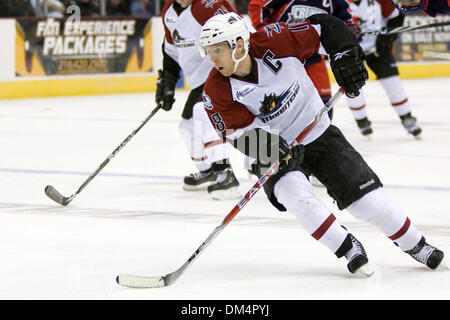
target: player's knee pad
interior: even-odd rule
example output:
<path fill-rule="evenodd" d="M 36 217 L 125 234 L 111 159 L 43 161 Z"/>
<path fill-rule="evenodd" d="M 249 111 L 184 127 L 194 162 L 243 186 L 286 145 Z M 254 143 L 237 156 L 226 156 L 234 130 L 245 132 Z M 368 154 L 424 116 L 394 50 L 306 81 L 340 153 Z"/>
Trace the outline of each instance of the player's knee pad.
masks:
<path fill-rule="evenodd" d="M 380 227 L 384 225 L 387 220 L 392 216 L 394 209 L 393 204 L 386 194 L 382 188 L 379 188 L 370 192 L 347 207 L 348 212 L 356 218 L 356 219 L 370 223 Z"/>
<path fill-rule="evenodd" d="M 304 174 L 299 171 L 290 171 L 280 178 L 276 184 L 275 184 L 273 192 L 278 202 L 284 206 L 287 211 L 295 215 L 300 220 L 313 208 L 317 201 L 312 187 Z"/>

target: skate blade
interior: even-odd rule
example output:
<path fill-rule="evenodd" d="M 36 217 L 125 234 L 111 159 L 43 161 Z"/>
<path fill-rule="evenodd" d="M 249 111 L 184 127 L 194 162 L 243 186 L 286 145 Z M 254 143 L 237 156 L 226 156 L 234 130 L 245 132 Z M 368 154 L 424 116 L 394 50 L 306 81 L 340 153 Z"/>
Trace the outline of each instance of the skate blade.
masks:
<path fill-rule="evenodd" d="M 448 265 L 445 259 L 443 260 L 442 260 L 438 267 L 435 269 L 438 271 L 449 271 L 450 269 L 448 266 Z"/>
<path fill-rule="evenodd" d="M 370 277 L 375 273 L 375 269 L 374 268 L 371 264 L 367 263 L 358 269 L 355 273 L 355 275 L 357 275 L 363 277 L 369 278 Z"/>
<path fill-rule="evenodd" d="M 372 141 L 372 134 L 368 134 L 370 135 L 364 135 L 362 136 L 366 139 L 364 140 L 371 141 Z"/>
<path fill-rule="evenodd" d="M 232 187 L 232 188 L 225 190 L 217 190 L 210 193 L 211 198 L 214 200 L 224 200 L 237 199 L 241 197 L 241 195 L 239 192 L 238 187 Z"/>
<path fill-rule="evenodd" d="M 208 187 L 211 183 L 207 184 L 204 184 L 197 186 L 188 185 L 184 184 L 182 189 L 186 191 L 206 191 Z"/>
<path fill-rule="evenodd" d="M 417 135 L 413 135 L 413 137 L 417 140 L 423 140 L 421 135 L 419 134 Z"/>

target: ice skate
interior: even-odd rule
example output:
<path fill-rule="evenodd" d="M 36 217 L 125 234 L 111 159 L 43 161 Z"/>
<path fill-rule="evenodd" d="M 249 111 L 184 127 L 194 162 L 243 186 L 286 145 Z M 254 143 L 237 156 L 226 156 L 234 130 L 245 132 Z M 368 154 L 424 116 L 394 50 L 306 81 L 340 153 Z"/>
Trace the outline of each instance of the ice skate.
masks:
<path fill-rule="evenodd" d="M 345 256 L 348 260 L 347 267 L 350 272 L 354 274 L 355 273 L 361 274 L 367 277 L 369 277 L 375 272 L 371 266 L 368 262 L 368 258 L 364 248 L 360 242 L 351 234 L 349 234 L 351 238 L 352 248 L 348 250 Z"/>
<path fill-rule="evenodd" d="M 424 237 L 422 237 L 418 244 L 413 248 L 405 252 L 411 256 L 411 257 L 427 266 L 431 269 L 435 269 L 438 268 L 442 261 L 445 254 L 440 250 L 430 245 L 426 242 Z"/>
<path fill-rule="evenodd" d="M 215 181 L 217 177 L 215 172 L 211 168 L 206 170 L 195 173 L 189 175 L 184 177 L 184 182 L 183 189 L 187 191 L 199 191 L 206 190 L 208 186 L 212 184 Z"/>
<path fill-rule="evenodd" d="M 422 130 L 417 124 L 417 119 L 410 114 L 412 113 L 407 113 L 406 115 L 400 116 L 401 121 L 403 126 L 407 132 L 417 139 L 421 139 L 420 132 L 421 134 Z"/>
<path fill-rule="evenodd" d="M 232 168 L 227 168 L 223 170 L 216 173 L 216 178 L 215 182 L 207 187 L 208 192 L 214 200 L 218 200 L 235 199 L 241 197 L 238 191 L 239 183 L 234 174 Z"/>
<path fill-rule="evenodd" d="M 369 140 L 373 131 L 371 127 L 371 123 L 366 116 L 365 118 L 357 120 L 356 121 L 359 129 L 362 135 L 367 137 Z"/>

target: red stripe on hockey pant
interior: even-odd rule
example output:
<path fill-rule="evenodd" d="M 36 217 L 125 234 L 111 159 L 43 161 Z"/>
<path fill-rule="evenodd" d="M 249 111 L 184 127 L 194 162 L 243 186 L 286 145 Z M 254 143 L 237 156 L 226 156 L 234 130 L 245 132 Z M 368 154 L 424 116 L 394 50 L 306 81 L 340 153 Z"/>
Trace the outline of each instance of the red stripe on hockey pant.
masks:
<path fill-rule="evenodd" d="M 405 99 L 399 102 L 396 103 L 392 103 L 390 104 L 394 107 L 399 106 L 407 102 L 408 100 L 408 98 L 405 98 Z"/>
<path fill-rule="evenodd" d="M 330 215 L 321 225 L 311 236 L 317 240 L 319 240 L 326 232 L 336 219 L 334 215 L 332 214 L 330 214 Z"/>
<path fill-rule="evenodd" d="M 208 142 L 204 144 L 204 148 L 208 148 L 218 145 L 226 143 L 226 141 L 222 140 L 213 140 L 215 141 Z"/>
<path fill-rule="evenodd" d="M 354 111 L 363 110 L 361 109 L 365 108 L 365 103 L 363 106 L 359 107 L 351 107 L 349 108 Z"/>
<path fill-rule="evenodd" d="M 403 226 L 402 226 L 400 230 L 391 236 L 389 236 L 389 239 L 394 240 L 392 241 L 396 240 L 405 234 L 409 228 L 411 223 L 409 218 L 407 217 L 405 222 Z"/>

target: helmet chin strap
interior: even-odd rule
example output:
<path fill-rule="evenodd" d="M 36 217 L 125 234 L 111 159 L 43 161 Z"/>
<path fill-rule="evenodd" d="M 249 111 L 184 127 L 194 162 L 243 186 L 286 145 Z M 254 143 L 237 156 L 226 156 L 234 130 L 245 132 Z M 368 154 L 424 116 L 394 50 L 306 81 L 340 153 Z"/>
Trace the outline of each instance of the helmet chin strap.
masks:
<path fill-rule="evenodd" d="M 235 57 L 236 49 L 238 48 L 234 48 L 232 52 L 232 58 L 234 62 L 233 74 L 235 72 L 238 66 L 239 62 L 240 62 L 245 59 L 248 54 L 248 50 L 247 49 L 243 49 L 245 50 L 245 53 L 241 58 L 237 59 Z"/>

